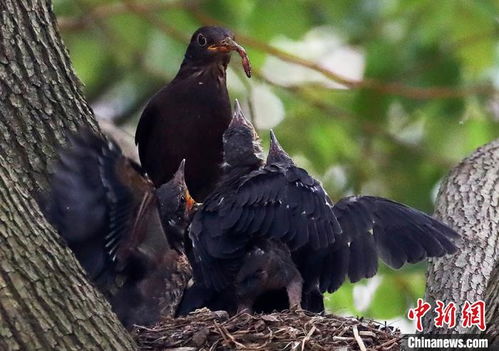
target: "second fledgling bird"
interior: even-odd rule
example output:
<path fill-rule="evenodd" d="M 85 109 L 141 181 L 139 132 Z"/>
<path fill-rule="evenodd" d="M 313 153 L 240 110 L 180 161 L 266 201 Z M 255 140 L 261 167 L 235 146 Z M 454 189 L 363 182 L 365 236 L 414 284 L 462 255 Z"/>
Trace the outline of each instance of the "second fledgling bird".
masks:
<path fill-rule="evenodd" d="M 336 291 L 348 276 L 352 282 L 376 275 L 379 257 L 392 268 L 400 268 L 405 262 L 414 263 L 429 257 L 437 257 L 457 251 L 453 242 L 459 235 L 452 229 L 422 212 L 387 199 L 369 196 L 355 196 L 342 199 L 336 204 L 332 202 L 319 182 L 313 178 L 303 169 L 296 166 L 290 156 L 283 150 L 272 131 L 270 148 L 266 163 L 262 163 L 260 146 L 253 127 L 242 115 L 237 108 L 231 123 L 239 128 L 228 128 L 224 135 L 224 156 L 226 164 L 221 182 L 199 209 L 193 219 L 190 232 L 195 260 L 194 279 L 203 284 L 205 289 L 217 292 L 236 291 L 241 299 L 235 298 L 237 307 L 251 309 L 261 295 L 270 290 L 285 289 L 290 303 L 315 312 L 323 311 L 322 293 Z M 301 290 L 300 300 L 296 299 L 297 292 Z M 278 254 L 282 259 L 272 259 Z M 272 274 L 272 281 L 267 278 Z"/>
<path fill-rule="evenodd" d="M 148 325 L 155 323 L 162 316 L 174 315 L 192 272 L 184 254 L 184 232 L 190 219 L 193 202 L 188 193 L 184 179 L 184 161 L 180 166 L 171 181 L 156 189 L 142 173 L 140 167 L 122 155 L 120 148 L 114 142 L 106 140 L 87 130 L 81 130 L 78 135 L 71 136 L 69 148 L 60 151 L 60 160 L 55 168 L 49 190 L 42 206 L 47 217 L 64 239 L 87 273 L 90 279 L 108 299 L 114 311 L 128 329 L 135 324 Z"/>

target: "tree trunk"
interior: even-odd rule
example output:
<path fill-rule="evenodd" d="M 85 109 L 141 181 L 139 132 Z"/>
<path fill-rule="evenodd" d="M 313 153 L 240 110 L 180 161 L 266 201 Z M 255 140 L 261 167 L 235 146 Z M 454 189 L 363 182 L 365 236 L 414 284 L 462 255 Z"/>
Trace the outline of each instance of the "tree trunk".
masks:
<path fill-rule="evenodd" d="M 36 196 L 47 183 L 49 164 L 55 154 L 55 150 L 64 140 L 69 130 L 75 130 L 78 125 L 87 125 L 97 129 L 90 110 L 82 96 L 80 83 L 71 69 L 70 62 L 56 27 L 56 23 L 49 0 L 0 0 L 0 267 L 0 350 L 31 350 L 40 349 L 83 350 L 102 349 L 111 350 L 134 349 L 134 342 L 111 311 L 108 303 L 87 281 L 81 268 L 67 248 L 59 244 L 58 236 L 42 217 L 35 200 Z"/>
<path fill-rule="evenodd" d="M 499 139 L 480 148 L 454 168 L 441 187 L 437 202 L 436 216 L 458 231 L 463 236 L 459 242 L 460 251 L 455 255 L 438 259 L 432 259 L 427 273 L 428 278 L 426 300 L 434 306 L 436 298 L 446 303 L 455 302 L 459 313 L 465 301 L 472 303 L 478 300 L 485 300 L 486 307 L 487 334 L 497 337 L 499 326 L 499 227 Z M 463 333 L 477 332 L 477 329 L 466 329 L 459 326 L 453 330 L 434 327 L 433 316 L 428 313 L 424 321 L 425 332 L 438 333 Z"/>
<path fill-rule="evenodd" d="M 487 327 L 486 334 L 490 336 L 493 344 L 499 346 L 499 261 L 495 267 L 489 281 L 485 294 L 486 314 Z"/>

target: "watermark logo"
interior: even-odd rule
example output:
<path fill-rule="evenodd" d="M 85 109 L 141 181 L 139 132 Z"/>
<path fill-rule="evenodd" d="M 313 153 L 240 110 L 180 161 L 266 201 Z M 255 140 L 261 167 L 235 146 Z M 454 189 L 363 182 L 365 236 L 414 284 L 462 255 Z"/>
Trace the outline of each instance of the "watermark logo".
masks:
<path fill-rule="evenodd" d="M 449 303 L 446 307 L 442 301 L 436 300 L 437 306 L 435 309 L 437 316 L 434 320 L 434 326 L 441 328 L 446 324 L 449 328 L 454 328 L 456 325 L 456 318 L 457 310 L 456 306 L 454 302 Z"/>
<path fill-rule="evenodd" d="M 422 319 L 427 312 L 431 309 L 431 305 L 428 303 L 423 301 L 423 299 L 419 298 L 418 297 L 417 303 L 417 307 L 413 309 L 409 309 L 408 313 L 408 317 L 411 321 L 412 320 L 416 319 L 416 328 L 419 332 L 423 331 L 422 323 Z"/>
<path fill-rule="evenodd" d="M 486 330 L 485 319 L 485 302 L 480 300 L 472 304 L 466 301 L 463 306 L 462 313 L 461 326 L 467 328 L 474 326 L 476 326 L 482 331 Z"/>
<path fill-rule="evenodd" d="M 485 303 L 481 299 L 473 303 L 466 301 L 463 306 L 460 312 L 460 325 L 465 328 L 470 328 L 474 326 L 478 327 L 482 331 L 486 330 L 485 317 Z M 456 327 L 458 314 L 456 305 L 453 301 L 446 305 L 443 301 L 437 300 L 436 302 L 437 306 L 433 309 L 437 316 L 434 319 L 434 325 L 440 329 L 446 325 L 450 328 Z M 431 309 L 432 305 L 420 298 L 418 298 L 416 308 L 409 309 L 407 317 L 411 320 L 416 320 L 416 328 L 419 332 L 423 332 L 422 319 Z"/>

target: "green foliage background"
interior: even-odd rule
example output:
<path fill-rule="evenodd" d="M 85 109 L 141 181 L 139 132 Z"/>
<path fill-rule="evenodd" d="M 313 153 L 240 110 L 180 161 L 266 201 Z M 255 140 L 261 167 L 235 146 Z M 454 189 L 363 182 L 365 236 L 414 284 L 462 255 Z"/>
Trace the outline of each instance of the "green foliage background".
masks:
<path fill-rule="evenodd" d="M 55 11 L 74 66 L 85 87 L 87 96 L 98 114 L 106 115 L 132 135 L 143 105 L 154 92 L 172 78 L 179 66 L 190 34 L 200 25 L 219 23 L 235 31 L 239 41 L 248 51 L 256 75 L 249 81 L 244 77 L 238 57 L 234 57 L 231 66 L 237 77 L 228 82 L 232 97 L 248 101 L 257 86 L 264 87 L 271 100 L 284 108 L 285 118 L 274 127 L 283 145 L 301 164 L 322 181 L 333 199 L 354 193 L 373 194 L 394 199 L 432 213 L 433 199 L 439 182 L 453 166 L 474 149 L 499 135 L 499 39 L 498 2 L 491 0 L 378 0 L 244 0 L 182 1 L 140 0 L 116 1 L 94 0 L 54 0 Z M 362 53 L 365 66 L 361 84 L 354 84 L 348 89 L 338 89 L 322 82 L 303 82 L 284 84 L 270 80 L 264 69 L 270 57 L 286 53 L 309 59 L 306 52 L 282 47 L 282 41 L 301 43 L 316 27 L 339 38 L 341 45 Z M 408 307 L 424 293 L 424 263 L 395 272 L 383 266 L 379 269 L 381 281 L 369 306 L 361 311 L 354 304 L 352 284 L 347 284 L 327 299 L 327 306 L 334 311 L 385 319 L 405 315 Z M 267 142 L 267 131 L 261 130 L 261 137 Z"/>

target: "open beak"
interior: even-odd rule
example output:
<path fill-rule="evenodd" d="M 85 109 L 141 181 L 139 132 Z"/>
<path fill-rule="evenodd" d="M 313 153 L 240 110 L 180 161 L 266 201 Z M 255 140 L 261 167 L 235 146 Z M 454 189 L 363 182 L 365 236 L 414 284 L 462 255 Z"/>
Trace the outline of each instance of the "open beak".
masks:
<path fill-rule="evenodd" d="M 197 203 L 191 196 L 189 192 L 188 188 L 185 182 L 185 164 L 186 162 L 184 158 L 181 162 L 179 167 L 174 176 L 176 183 L 183 188 L 184 193 L 185 205 L 185 214 L 189 218 L 192 213 L 196 208 Z"/>
<path fill-rule="evenodd" d="M 221 41 L 217 43 L 210 45 L 208 48 L 209 51 L 221 53 L 229 53 L 236 50 L 242 59 L 242 64 L 245 72 L 248 78 L 252 77 L 251 76 L 251 66 L 246 52 L 244 48 L 240 45 L 233 39 L 228 36 Z"/>
<path fill-rule="evenodd" d="M 196 208 L 196 202 L 191 196 L 187 188 L 184 190 L 185 206 L 185 213 L 187 218 L 191 218 L 192 215 Z"/>

